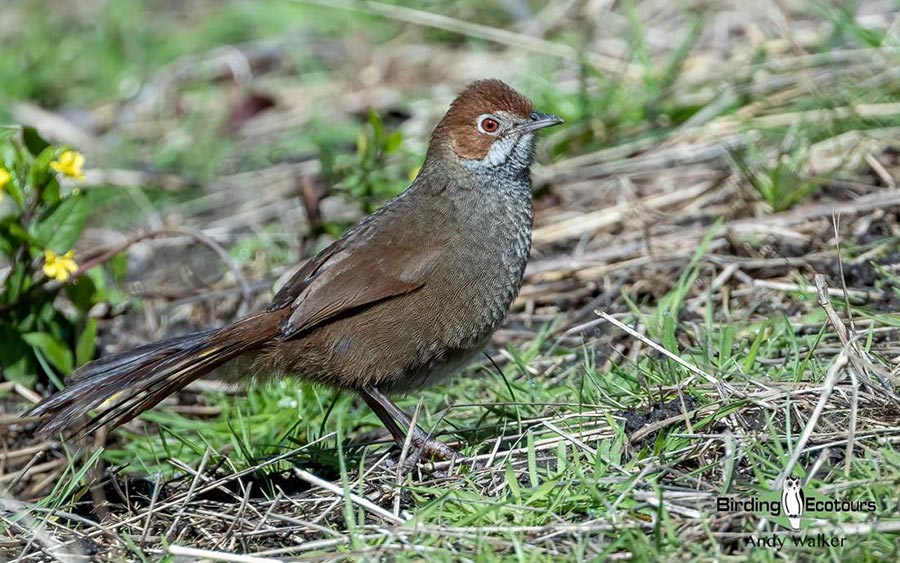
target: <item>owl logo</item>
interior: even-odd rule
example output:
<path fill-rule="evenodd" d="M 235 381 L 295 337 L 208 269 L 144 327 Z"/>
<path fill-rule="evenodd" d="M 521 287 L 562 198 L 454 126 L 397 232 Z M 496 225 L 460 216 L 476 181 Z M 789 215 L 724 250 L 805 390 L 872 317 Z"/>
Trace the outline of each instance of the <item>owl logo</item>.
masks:
<path fill-rule="evenodd" d="M 801 482 L 799 478 L 789 477 L 784 481 L 781 499 L 783 513 L 788 519 L 793 530 L 799 530 L 800 526 L 800 517 L 803 511 L 805 497 L 801 487 Z"/>

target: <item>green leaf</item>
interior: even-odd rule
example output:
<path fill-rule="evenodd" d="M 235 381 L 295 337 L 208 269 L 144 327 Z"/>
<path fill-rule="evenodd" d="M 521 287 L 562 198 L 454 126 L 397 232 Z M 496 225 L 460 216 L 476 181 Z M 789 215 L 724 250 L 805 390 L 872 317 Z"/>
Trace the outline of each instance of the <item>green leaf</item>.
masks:
<path fill-rule="evenodd" d="M 72 283 L 66 285 L 66 291 L 70 299 L 75 306 L 82 311 L 87 312 L 97 301 L 97 288 L 93 280 L 89 277 L 85 276 L 81 276 Z"/>
<path fill-rule="evenodd" d="M 12 381 L 20 383 L 28 387 L 32 387 L 37 380 L 37 376 L 33 367 L 26 356 L 20 356 L 13 362 L 3 364 L 0 372 L 4 381 Z"/>
<path fill-rule="evenodd" d="M 128 265 L 127 253 L 121 252 L 110 258 L 107 262 L 107 267 L 114 280 L 118 283 L 122 283 L 124 280 L 127 273 Z"/>
<path fill-rule="evenodd" d="M 97 328 L 97 323 L 96 319 L 89 319 L 84 329 L 79 336 L 76 348 L 76 365 L 81 366 L 93 359 L 95 348 L 95 343 Z"/>
<path fill-rule="evenodd" d="M 752 344 L 749 352 L 745 358 L 743 364 L 743 370 L 746 372 L 750 372 L 756 359 L 760 348 L 764 340 L 766 340 L 766 335 L 768 328 L 768 323 L 766 323 L 760 327 Z"/>
<path fill-rule="evenodd" d="M 31 287 L 33 279 L 28 274 L 26 265 L 23 263 L 16 263 L 5 281 L 5 303 L 15 303 L 24 292 Z"/>
<path fill-rule="evenodd" d="M 531 486 L 535 489 L 539 484 L 539 480 L 537 472 L 537 464 L 534 437 L 534 433 L 529 431 L 526 435 L 528 467 L 528 474 Z"/>
<path fill-rule="evenodd" d="M 77 241 L 83 230 L 88 212 L 88 204 L 86 196 L 82 194 L 69 196 L 47 217 L 34 227 L 34 236 L 45 248 L 61 254 L 71 249 Z"/>
<path fill-rule="evenodd" d="M 52 336 L 46 333 L 38 332 L 33 332 L 22 335 L 22 339 L 34 348 L 42 353 L 51 364 L 62 373 L 68 373 L 72 371 L 73 367 L 73 359 L 71 351 L 64 345 Z"/>
<path fill-rule="evenodd" d="M 10 174 L 9 182 L 4 186 L 3 190 L 15 201 L 21 211 L 24 204 L 24 194 L 19 183 L 17 172 L 12 164 L 4 166 Z M 4 165 L 0 162 L 0 166 Z"/>
<path fill-rule="evenodd" d="M 13 137 L 19 132 L 20 128 L 19 126 L 9 125 L 2 125 L 0 128 L 0 142 L 7 141 Z"/>
<path fill-rule="evenodd" d="M 48 146 L 36 156 L 28 173 L 28 182 L 32 189 L 42 193 L 47 184 L 54 179 L 54 174 L 50 167 L 50 163 L 55 160 L 59 151 L 56 147 Z"/>
<path fill-rule="evenodd" d="M 48 205 L 53 205 L 58 203 L 61 199 L 59 182 L 56 178 L 51 176 L 46 183 L 41 193 L 41 197 L 43 202 Z"/>
<path fill-rule="evenodd" d="M 518 482 L 517 475 L 511 464 L 507 462 L 505 469 L 505 477 L 511 494 L 516 503 L 521 503 L 521 490 Z"/>
<path fill-rule="evenodd" d="M 9 170 L 12 171 L 16 164 L 20 159 L 20 151 L 17 143 L 0 141 L 0 165 L 2 165 Z"/>
<path fill-rule="evenodd" d="M 39 308 L 35 307 L 38 320 L 50 326 L 54 325 L 57 318 L 58 318 L 59 312 L 54 306 L 52 298 L 43 302 Z M 49 292 L 44 295 L 50 296 Z"/>
<path fill-rule="evenodd" d="M 24 342 L 15 326 L 0 324 L 0 340 L 3 344 L 0 348 L 0 370 L 3 380 L 14 381 L 30 386 L 35 382 L 36 376 L 33 364 L 31 348 Z"/>
<path fill-rule="evenodd" d="M 376 145 L 380 144 L 381 141 L 384 137 L 384 125 L 382 120 L 378 114 L 374 111 L 370 111 L 368 117 L 369 124 L 371 125 L 374 135 L 374 140 Z"/>
<path fill-rule="evenodd" d="M 37 156 L 51 145 L 43 138 L 34 127 L 27 126 L 22 128 L 22 135 L 25 146 L 33 156 Z"/>
<path fill-rule="evenodd" d="M 718 367 L 723 368 L 731 356 L 731 353 L 735 336 L 735 327 L 731 325 L 727 325 L 722 330 L 720 335 L 718 355 Z"/>
<path fill-rule="evenodd" d="M 401 131 L 398 130 L 388 136 L 385 142 L 384 152 L 389 154 L 395 152 L 402 145 L 403 136 Z"/>
<path fill-rule="evenodd" d="M 357 155 L 361 160 L 365 157 L 368 151 L 368 137 L 366 134 L 365 130 L 361 129 L 358 134 L 357 139 Z"/>
<path fill-rule="evenodd" d="M 37 242 L 25 229 L 18 221 L 12 221 L 8 227 L 10 237 L 14 238 L 20 243 L 24 242 L 30 244 L 36 244 Z"/>
<path fill-rule="evenodd" d="M 671 311 L 664 311 L 662 318 L 661 334 L 660 336 L 663 346 L 672 352 L 677 354 L 679 351 L 676 334 L 677 323 L 675 318 Z"/>

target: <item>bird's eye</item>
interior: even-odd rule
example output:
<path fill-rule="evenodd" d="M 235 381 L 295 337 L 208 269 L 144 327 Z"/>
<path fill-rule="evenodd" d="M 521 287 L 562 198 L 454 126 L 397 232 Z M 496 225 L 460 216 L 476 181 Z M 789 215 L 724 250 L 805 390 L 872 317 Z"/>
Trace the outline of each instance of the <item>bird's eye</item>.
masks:
<path fill-rule="evenodd" d="M 499 129 L 499 122 L 495 119 L 489 116 L 485 116 L 480 119 L 478 123 L 478 127 L 481 132 L 488 133 L 496 133 Z"/>

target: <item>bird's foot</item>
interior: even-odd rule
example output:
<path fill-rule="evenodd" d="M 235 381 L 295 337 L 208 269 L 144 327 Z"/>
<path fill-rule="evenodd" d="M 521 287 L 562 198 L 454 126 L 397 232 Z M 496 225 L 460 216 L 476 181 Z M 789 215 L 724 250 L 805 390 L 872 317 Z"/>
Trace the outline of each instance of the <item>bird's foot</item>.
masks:
<path fill-rule="evenodd" d="M 410 440 L 410 446 L 407 450 L 405 456 L 401 452 L 402 472 L 405 474 L 413 473 L 421 460 L 444 461 L 448 461 L 453 459 L 457 456 L 457 452 L 453 448 L 434 438 L 429 437 L 425 432 L 417 428 Z"/>
<path fill-rule="evenodd" d="M 415 434 L 424 434 L 421 436 L 413 436 L 414 447 L 420 452 L 420 456 L 437 461 L 448 461 L 456 457 L 458 452 L 446 444 L 434 438 L 429 437 L 420 431 Z"/>
<path fill-rule="evenodd" d="M 409 446 L 405 457 L 404 466 L 413 467 L 417 464 L 419 459 L 424 458 L 434 460 L 451 460 L 457 455 L 457 451 L 433 437 L 418 426 L 398 407 L 385 395 L 375 387 L 368 386 L 358 390 L 361 396 L 373 411 L 382 421 L 393 437 L 397 445 L 403 449 L 408 440 Z"/>

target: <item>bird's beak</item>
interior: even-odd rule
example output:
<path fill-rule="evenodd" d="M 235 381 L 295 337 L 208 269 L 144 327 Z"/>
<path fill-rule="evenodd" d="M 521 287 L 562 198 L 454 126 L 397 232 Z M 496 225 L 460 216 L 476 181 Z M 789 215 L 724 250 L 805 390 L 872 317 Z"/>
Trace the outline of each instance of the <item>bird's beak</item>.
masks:
<path fill-rule="evenodd" d="M 564 123 L 563 119 L 555 115 L 539 112 L 531 112 L 531 121 L 524 123 L 516 128 L 522 133 L 528 133 L 549 127 Z"/>

